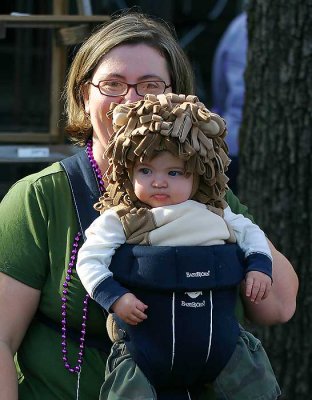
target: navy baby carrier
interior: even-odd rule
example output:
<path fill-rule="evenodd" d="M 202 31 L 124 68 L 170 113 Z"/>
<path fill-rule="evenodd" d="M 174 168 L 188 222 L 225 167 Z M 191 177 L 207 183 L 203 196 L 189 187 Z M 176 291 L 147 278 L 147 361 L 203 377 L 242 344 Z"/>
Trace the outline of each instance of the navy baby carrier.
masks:
<path fill-rule="evenodd" d="M 128 288 L 141 300 L 148 305 L 148 319 L 136 326 L 129 325 L 117 318 L 117 324 L 124 334 L 124 340 L 129 351 L 135 361 L 156 388 L 159 399 L 179 399 L 190 398 L 185 396 L 185 389 L 201 387 L 201 383 L 213 381 L 225 365 L 233 353 L 239 333 L 239 326 L 235 316 L 235 305 L 237 297 L 237 286 L 244 277 L 243 254 L 237 245 L 233 244 L 215 246 L 181 247 L 124 245 L 117 250 L 111 264 L 115 279 Z M 83 151 L 61 162 L 68 176 L 82 233 L 99 214 L 92 207 L 100 195 L 96 177 L 88 161 L 87 154 Z M 105 337 L 106 347 L 108 338 Z"/>
<path fill-rule="evenodd" d="M 147 312 L 148 318 L 136 326 L 126 324 L 116 316 L 114 316 L 118 326 L 124 333 L 124 341 L 134 360 L 156 388 L 163 388 L 171 386 L 183 386 L 190 387 L 200 383 L 212 382 L 227 363 L 235 348 L 240 330 L 235 314 L 235 307 L 237 296 L 237 286 L 244 276 L 243 255 L 237 245 L 233 244 L 191 247 L 143 246 L 131 246 L 131 251 L 117 251 L 111 266 L 115 279 L 132 292 L 148 306 Z"/>

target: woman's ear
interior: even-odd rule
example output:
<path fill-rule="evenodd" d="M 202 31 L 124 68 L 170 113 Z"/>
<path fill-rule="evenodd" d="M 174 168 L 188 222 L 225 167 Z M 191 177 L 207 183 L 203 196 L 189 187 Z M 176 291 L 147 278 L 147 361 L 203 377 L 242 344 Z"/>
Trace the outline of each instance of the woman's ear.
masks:
<path fill-rule="evenodd" d="M 88 84 L 84 84 L 82 88 L 82 96 L 84 104 L 85 113 L 89 115 L 90 113 L 89 93 L 89 86 Z"/>

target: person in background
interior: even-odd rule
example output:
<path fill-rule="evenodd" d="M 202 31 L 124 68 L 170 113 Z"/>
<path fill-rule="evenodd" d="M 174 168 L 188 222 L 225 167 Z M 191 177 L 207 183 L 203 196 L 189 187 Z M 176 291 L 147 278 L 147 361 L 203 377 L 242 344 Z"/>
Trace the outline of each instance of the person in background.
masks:
<path fill-rule="evenodd" d="M 188 61 L 167 24 L 141 14 L 129 12 L 115 17 L 110 22 L 99 27 L 80 47 L 71 64 L 64 92 L 66 103 L 67 131 L 72 141 L 84 148 L 71 158 L 56 163 L 15 183 L 1 202 L 0 215 L 0 400 L 88 400 L 98 398 L 111 345 L 106 330 L 106 318 L 101 307 L 89 298 L 77 275 L 75 267 L 78 250 L 84 239 L 84 229 L 98 216 L 92 206 L 105 191 L 102 175 L 108 166 L 104 153 L 113 130 L 111 121 L 106 115 L 112 102 L 124 103 L 138 100 L 151 91 L 150 81 L 156 95 L 167 92 L 194 93 L 193 75 Z M 269 296 L 259 304 L 252 303 L 245 297 L 243 288 L 240 299 L 245 316 L 256 323 L 268 325 L 285 322 L 291 318 L 295 310 L 298 279 L 289 261 L 269 242 L 273 260 L 273 282 Z M 249 216 L 247 209 L 230 190 L 225 197 L 233 212 Z M 207 394 L 203 398 L 212 400 L 213 394 Z M 17 377 L 15 360 L 21 373 Z M 84 200 L 82 210 L 79 203 L 80 198 Z"/>
<path fill-rule="evenodd" d="M 244 73 L 246 66 L 248 40 L 247 29 L 247 16 L 244 11 L 232 21 L 221 38 L 214 55 L 212 69 L 212 96 L 213 110 L 220 115 L 227 121 L 228 133 L 227 141 L 230 157 L 232 161 L 228 173 L 230 180 L 229 184 L 234 193 L 237 193 L 237 177 L 239 165 L 239 133 L 242 117 L 244 102 L 245 85 L 244 78 Z"/>

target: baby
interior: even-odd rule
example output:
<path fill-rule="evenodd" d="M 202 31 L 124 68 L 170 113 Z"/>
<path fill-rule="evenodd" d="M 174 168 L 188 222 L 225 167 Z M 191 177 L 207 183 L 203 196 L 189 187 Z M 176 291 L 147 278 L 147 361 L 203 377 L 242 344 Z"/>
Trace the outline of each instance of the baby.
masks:
<path fill-rule="evenodd" d="M 271 284 L 272 265 L 270 252 L 264 233 L 246 217 L 232 213 L 224 199 L 228 180 L 225 173 L 230 161 L 224 139 L 226 128 L 222 118 L 209 112 L 195 96 L 165 94 L 157 96 L 148 95 L 139 102 L 123 105 L 113 105 L 113 123 L 115 134 L 111 137 L 106 154 L 111 164 L 106 175 L 109 182 L 108 190 L 95 206 L 102 213 L 86 232 L 87 239 L 78 256 L 77 271 L 88 293 L 109 312 L 113 312 L 118 325 L 112 324 L 111 336 L 115 342 L 108 364 L 105 381 L 100 398 L 108 398 L 110 391 L 110 379 L 126 376 L 130 369 L 135 370 L 136 380 L 123 385 L 124 394 L 131 398 L 156 398 L 156 391 L 181 386 L 187 396 L 191 396 L 199 382 L 213 382 L 220 399 L 243 399 L 245 387 L 238 387 L 232 398 L 227 390 L 228 374 L 226 367 L 243 347 L 246 354 L 240 353 L 240 364 L 246 366 L 231 374 L 253 373 L 257 376 L 257 367 L 248 360 L 246 344 L 252 336 L 239 326 L 234 315 L 236 287 L 244 277 L 246 282 L 246 296 L 256 303 L 268 296 Z M 261 358 L 262 366 L 268 372 L 257 382 L 263 394 L 272 393 L 270 400 L 278 397 L 279 389 L 270 365 L 262 348 Z M 125 243 L 139 245 L 139 256 L 136 261 L 118 259 L 118 251 L 111 262 L 116 249 Z M 148 256 L 140 252 L 149 249 Z M 124 355 L 128 362 L 125 370 Z M 189 333 L 187 325 L 193 327 Z"/>

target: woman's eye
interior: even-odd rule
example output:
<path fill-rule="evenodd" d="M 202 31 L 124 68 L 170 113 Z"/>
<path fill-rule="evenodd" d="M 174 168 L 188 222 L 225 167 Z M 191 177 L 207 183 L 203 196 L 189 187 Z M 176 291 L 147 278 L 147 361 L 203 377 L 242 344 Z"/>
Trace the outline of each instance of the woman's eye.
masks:
<path fill-rule="evenodd" d="M 105 84 L 106 86 L 115 88 L 118 87 L 116 88 L 123 86 L 123 84 L 121 82 L 117 81 L 107 81 Z"/>
<path fill-rule="evenodd" d="M 100 83 L 100 87 L 105 91 L 118 91 L 123 90 L 124 86 L 125 85 L 121 82 L 117 81 L 103 81 Z"/>
<path fill-rule="evenodd" d="M 157 89 L 159 88 L 159 84 L 158 86 L 157 82 L 147 82 L 146 84 L 146 88 L 149 89 Z"/>

